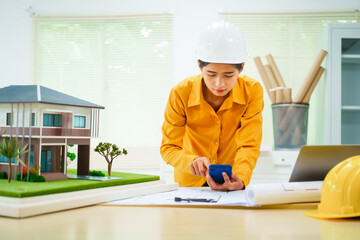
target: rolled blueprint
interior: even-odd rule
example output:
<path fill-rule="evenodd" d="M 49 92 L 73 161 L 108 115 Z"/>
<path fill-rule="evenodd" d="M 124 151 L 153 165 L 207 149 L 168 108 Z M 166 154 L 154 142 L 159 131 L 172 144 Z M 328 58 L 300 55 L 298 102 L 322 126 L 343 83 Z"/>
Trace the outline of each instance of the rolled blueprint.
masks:
<path fill-rule="evenodd" d="M 325 69 L 322 67 L 320 67 L 313 81 L 310 86 L 308 91 L 304 97 L 303 102 L 308 103 L 309 103 L 311 95 L 320 79 Z"/>
<path fill-rule="evenodd" d="M 270 65 L 264 65 L 265 73 L 266 71 L 267 78 L 270 84 L 271 88 L 274 88 L 279 87 L 279 84 L 278 84 L 274 75 L 273 70 L 272 70 Z"/>
<path fill-rule="evenodd" d="M 311 85 L 313 80 L 315 77 L 322 62 L 327 54 L 328 53 L 324 50 L 320 50 L 320 51 L 313 64 L 310 70 L 300 88 L 294 99 L 294 102 L 298 103 L 302 102 L 305 96 Z"/>
<path fill-rule="evenodd" d="M 273 71 L 275 77 L 278 84 L 278 86 L 286 88 L 285 82 L 284 81 L 277 66 L 273 57 L 270 53 L 269 55 L 266 56 L 266 58 Z"/>
<path fill-rule="evenodd" d="M 260 57 L 254 57 L 254 61 L 259 72 L 262 80 L 265 86 L 265 88 L 269 95 L 271 102 L 274 103 L 275 99 L 271 98 L 269 91 L 272 87 L 272 86 L 268 79 L 264 66 L 261 61 Z"/>
<path fill-rule="evenodd" d="M 285 183 L 263 184 L 251 184 L 246 188 L 245 193 L 247 203 L 251 206 L 277 204 L 313 202 L 320 202 L 321 189 L 323 181 L 313 181 L 311 182 L 293 182 Z"/>

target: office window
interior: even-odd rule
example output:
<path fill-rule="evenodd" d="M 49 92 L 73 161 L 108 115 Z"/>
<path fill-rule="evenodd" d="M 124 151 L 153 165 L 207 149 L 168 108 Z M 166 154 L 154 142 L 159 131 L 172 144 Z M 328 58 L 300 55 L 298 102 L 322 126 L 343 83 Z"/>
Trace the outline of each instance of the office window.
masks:
<path fill-rule="evenodd" d="M 263 64 L 267 64 L 266 55 L 271 54 L 274 58 L 282 76 L 287 86 L 292 88 L 292 96 L 295 96 L 312 65 L 320 49 L 327 49 L 327 39 L 324 35 L 327 24 L 332 23 L 342 23 L 351 24 L 360 22 L 358 11 L 338 11 L 336 12 L 330 12 L 264 13 L 248 13 L 225 12 L 219 14 L 219 19 L 230 22 L 239 27 L 245 35 L 247 47 L 250 57 L 245 65 L 243 74 L 247 75 L 257 80 L 262 83 L 259 73 L 253 61 L 253 57 L 260 56 Z M 311 99 L 310 105 L 308 135 L 308 144 L 321 144 L 325 141 L 324 136 L 320 131 L 325 120 L 324 95 L 326 87 L 323 74 L 322 78 L 315 90 Z M 268 144 L 273 144 L 273 132 L 271 102 L 264 88 L 264 97 L 265 105 L 263 113 L 263 143 Z M 326 58 L 322 65 L 326 67 Z"/>
<path fill-rule="evenodd" d="M 74 116 L 74 128 L 85 128 L 86 117 L 84 116 Z"/>
<path fill-rule="evenodd" d="M 12 118 L 12 114 L 10 113 L 6 113 L 6 125 L 8 126 L 12 125 L 13 121 L 14 122 Z"/>
<path fill-rule="evenodd" d="M 44 126 L 61 127 L 62 125 L 62 115 L 56 114 L 44 114 L 43 123 Z"/>
<path fill-rule="evenodd" d="M 166 104 L 170 90 L 173 85 L 173 53 L 172 14 L 138 14 L 130 15 L 105 17 L 33 17 L 34 55 L 34 83 L 39 84 L 106 107 L 105 111 L 100 111 L 100 137 L 104 139 L 110 139 L 120 147 L 137 147 L 137 152 L 146 151 L 152 146 L 157 152 L 161 142 L 161 128 Z M 141 167 L 159 167 L 159 158 L 154 161 L 148 160 L 141 163 Z M 134 166 L 134 161 L 129 161 L 129 165 Z"/>

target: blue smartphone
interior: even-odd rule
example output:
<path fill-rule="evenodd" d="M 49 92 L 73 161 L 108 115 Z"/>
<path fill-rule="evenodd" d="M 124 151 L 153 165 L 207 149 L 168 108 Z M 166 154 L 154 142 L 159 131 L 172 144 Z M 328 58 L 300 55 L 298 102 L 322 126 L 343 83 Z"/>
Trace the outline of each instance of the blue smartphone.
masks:
<path fill-rule="evenodd" d="M 216 183 L 222 184 L 224 183 L 224 179 L 222 173 L 222 172 L 226 172 L 230 179 L 231 179 L 232 170 L 232 166 L 231 165 L 227 165 L 211 164 L 213 165 L 209 165 L 209 174 L 213 179 Z"/>

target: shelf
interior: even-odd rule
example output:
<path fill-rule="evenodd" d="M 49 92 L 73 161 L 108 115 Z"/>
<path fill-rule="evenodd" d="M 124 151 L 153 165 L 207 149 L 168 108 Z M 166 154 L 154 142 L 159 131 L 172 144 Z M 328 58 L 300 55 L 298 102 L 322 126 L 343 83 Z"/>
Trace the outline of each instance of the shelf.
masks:
<path fill-rule="evenodd" d="M 342 106 L 341 109 L 345 111 L 360 111 L 360 106 Z"/>
<path fill-rule="evenodd" d="M 342 54 L 342 58 L 355 58 L 356 59 L 360 58 L 360 54 Z"/>
<path fill-rule="evenodd" d="M 360 111 L 342 111 L 341 116 L 341 144 L 360 144 L 360 124 L 359 126 L 360 118 Z"/>
<path fill-rule="evenodd" d="M 342 54 L 342 62 L 345 63 L 360 63 L 360 54 Z"/>

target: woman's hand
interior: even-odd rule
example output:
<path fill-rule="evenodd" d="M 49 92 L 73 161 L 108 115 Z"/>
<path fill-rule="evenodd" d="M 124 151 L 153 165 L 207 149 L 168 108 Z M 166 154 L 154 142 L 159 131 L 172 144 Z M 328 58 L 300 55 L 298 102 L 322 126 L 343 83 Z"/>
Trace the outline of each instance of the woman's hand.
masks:
<path fill-rule="evenodd" d="M 211 163 L 209 159 L 205 157 L 199 157 L 195 159 L 194 160 L 189 166 L 191 172 L 194 176 L 198 176 L 205 177 L 208 173 L 208 168 Z"/>
<path fill-rule="evenodd" d="M 243 190 L 245 186 L 242 180 L 233 172 L 232 172 L 231 176 L 231 180 L 225 172 L 223 172 L 224 181 L 226 181 L 222 184 L 219 184 L 214 181 L 211 176 L 207 173 L 206 178 L 207 176 L 207 182 L 210 188 L 213 190 L 229 191 L 234 190 Z"/>

